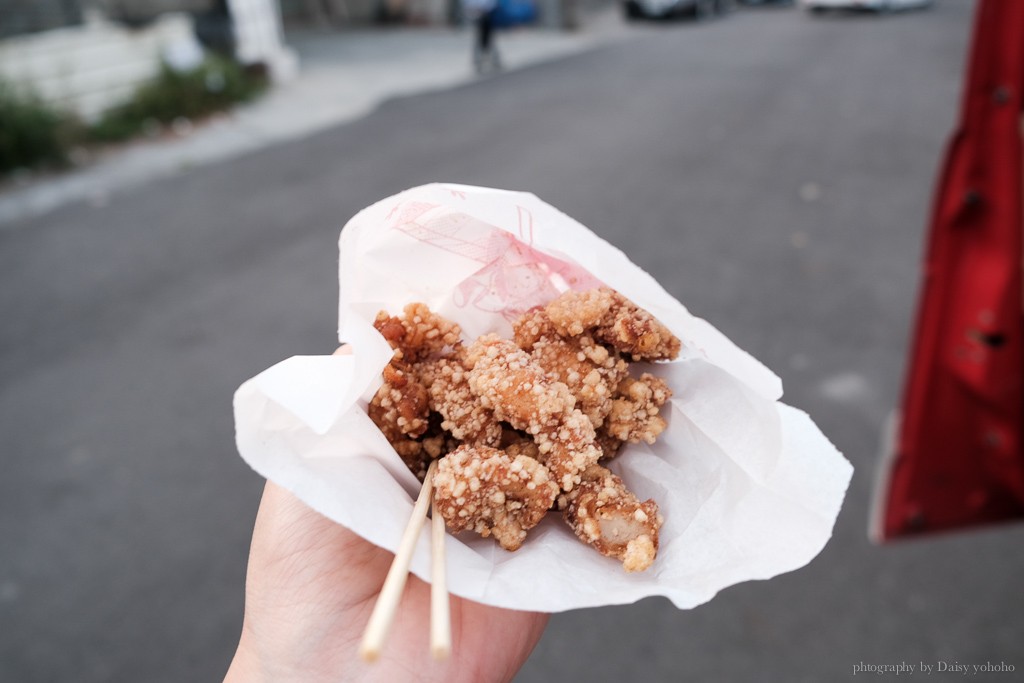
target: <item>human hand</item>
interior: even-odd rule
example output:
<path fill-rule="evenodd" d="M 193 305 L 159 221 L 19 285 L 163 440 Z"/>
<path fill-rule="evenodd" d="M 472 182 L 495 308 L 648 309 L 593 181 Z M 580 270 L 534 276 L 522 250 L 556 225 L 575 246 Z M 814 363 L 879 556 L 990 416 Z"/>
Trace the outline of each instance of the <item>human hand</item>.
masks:
<path fill-rule="evenodd" d="M 444 662 L 433 661 L 429 653 L 430 586 L 415 576 L 410 576 L 380 659 L 370 664 L 360 661 L 357 652 L 361 637 L 394 555 L 315 512 L 283 488 L 268 482 L 258 511 L 249 558 L 244 621 L 238 647 L 224 683 L 271 681 L 275 683 L 331 681 L 421 681 L 470 682 L 509 681 L 519 670 L 542 635 L 549 615 L 501 609 L 451 596 L 452 656 Z"/>

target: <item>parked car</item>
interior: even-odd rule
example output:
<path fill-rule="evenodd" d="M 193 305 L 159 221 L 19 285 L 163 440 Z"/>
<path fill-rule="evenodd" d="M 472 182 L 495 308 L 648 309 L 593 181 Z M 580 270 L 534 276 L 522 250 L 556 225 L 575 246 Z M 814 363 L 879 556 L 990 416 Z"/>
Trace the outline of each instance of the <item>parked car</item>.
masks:
<path fill-rule="evenodd" d="M 623 9 L 627 19 L 664 19 L 685 16 L 701 20 L 728 13 L 733 8 L 733 0 L 623 0 Z"/>
<path fill-rule="evenodd" d="M 801 0 L 801 4 L 810 11 L 821 12 L 832 9 L 844 9 L 880 11 L 892 11 L 908 9 L 923 8 L 931 4 L 931 0 Z"/>

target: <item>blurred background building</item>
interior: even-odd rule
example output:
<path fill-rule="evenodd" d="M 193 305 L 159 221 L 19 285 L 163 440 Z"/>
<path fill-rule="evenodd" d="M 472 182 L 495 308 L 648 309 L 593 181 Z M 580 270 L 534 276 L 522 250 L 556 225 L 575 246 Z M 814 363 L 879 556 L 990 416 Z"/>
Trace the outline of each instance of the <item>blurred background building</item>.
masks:
<path fill-rule="evenodd" d="M 295 52 L 288 48 L 285 27 L 300 31 L 311 28 L 330 29 L 391 25 L 442 27 L 464 24 L 460 0 L 0 0 L 0 79 L 32 93 L 51 105 L 72 112 L 88 121 L 95 121 L 105 110 L 125 100 L 143 84 L 155 77 L 164 63 L 183 71 L 200 64 L 205 50 L 227 55 L 247 67 L 258 66 L 275 82 L 293 78 L 299 66 Z M 523 15 L 549 28 L 576 28 L 580 4 L 607 4 L 607 0 L 506 0 L 529 11 Z"/>
<path fill-rule="evenodd" d="M 205 50 L 215 50 L 237 59 L 243 66 L 260 65 L 275 80 L 285 80 L 296 73 L 297 57 L 285 46 L 277 0 L 41 0 L 0 0 L 0 78 L 34 93 L 48 103 L 71 111 L 87 120 L 96 120 L 105 110 L 130 97 L 137 88 L 157 75 L 163 63 L 183 72 L 202 63 Z"/>

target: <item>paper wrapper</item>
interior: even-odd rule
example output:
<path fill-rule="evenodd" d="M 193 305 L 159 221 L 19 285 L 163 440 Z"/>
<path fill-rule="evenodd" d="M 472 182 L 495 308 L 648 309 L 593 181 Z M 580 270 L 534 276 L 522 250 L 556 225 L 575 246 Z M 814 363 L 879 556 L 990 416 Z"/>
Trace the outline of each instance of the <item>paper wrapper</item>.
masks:
<path fill-rule="evenodd" d="M 622 253 L 569 217 L 530 194 L 456 185 L 427 185 L 388 198 L 355 215 L 340 234 L 340 340 L 353 344 L 351 356 L 292 357 L 242 384 L 235 396 L 237 444 L 242 457 L 260 474 L 292 491 L 308 505 L 377 545 L 395 552 L 420 485 L 365 413 L 393 351 L 371 325 L 379 309 L 398 314 L 409 302 L 422 302 L 461 325 L 467 341 L 489 331 L 511 336 L 510 321 L 532 306 L 545 303 L 564 291 L 608 285 L 654 314 L 684 342 L 679 360 L 644 367 L 667 380 L 675 395 L 662 412 L 669 425 L 655 445 L 628 445 L 609 465 L 641 499 L 655 498 L 665 518 L 657 560 L 646 572 L 633 574 L 579 541 L 557 513 L 550 513 L 516 553 L 504 551 L 492 540 L 468 533 L 448 537 L 448 587 L 456 595 L 500 607 L 550 612 L 627 602 L 662 594 L 684 609 L 704 603 L 725 587 L 745 580 L 764 579 L 808 564 L 829 539 L 853 469 L 805 413 L 779 403 L 781 380 L 705 321 L 694 316 Z M 429 582 L 429 543 L 424 529 L 411 567 L 416 575 Z"/>

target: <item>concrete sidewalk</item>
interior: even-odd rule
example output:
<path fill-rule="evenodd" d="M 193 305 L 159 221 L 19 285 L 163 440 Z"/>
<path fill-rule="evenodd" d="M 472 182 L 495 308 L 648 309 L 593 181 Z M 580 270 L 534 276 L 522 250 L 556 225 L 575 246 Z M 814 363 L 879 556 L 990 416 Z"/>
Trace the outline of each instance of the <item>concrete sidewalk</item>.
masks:
<path fill-rule="evenodd" d="M 294 80 L 276 87 L 257 101 L 203 123 L 190 130 L 167 134 L 157 139 L 138 141 L 103 151 L 88 163 L 70 171 L 0 185 L 0 229 L 28 217 L 41 215 L 71 201 L 86 200 L 96 205 L 106 204 L 114 194 L 152 180 L 309 134 L 365 116 L 388 98 L 444 89 L 477 79 L 469 59 L 473 34 L 469 28 L 399 28 L 336 31 L 316 30 L 288 32 L 287 41 L 300 57 L 300 75 Z M 583 51 L 622 34 L 622 25 L 613 7 L 588 15 L 581 30 L 569 33 L 537 28 L 526 28 L 499 33 L 498 42 L 506 72 Z"/>

